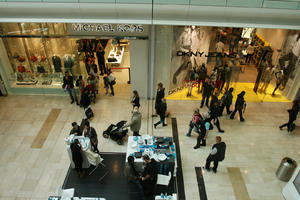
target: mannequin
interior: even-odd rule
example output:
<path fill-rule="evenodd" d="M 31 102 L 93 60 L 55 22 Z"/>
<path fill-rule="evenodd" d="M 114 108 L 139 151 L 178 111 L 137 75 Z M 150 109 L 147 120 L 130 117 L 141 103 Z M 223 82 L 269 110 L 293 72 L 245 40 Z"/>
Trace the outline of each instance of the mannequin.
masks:
<path fill-rule="evenodd" d="M 55 53 L 52 58 L 52 61 L 54 66 L 55 72 L 62 72 L 61 67 L 61 60 L 59 56 L 58 55 L 57 57 Z"/>
<path fill-rule="evenodd" d="M 70 54 L 65 54 L 63 58 L 64 64 L 64 66 L 65 70 L 71 72 L 72 76 L 73 75 L 72 68 L 74 64 L 74 62 Z"/>

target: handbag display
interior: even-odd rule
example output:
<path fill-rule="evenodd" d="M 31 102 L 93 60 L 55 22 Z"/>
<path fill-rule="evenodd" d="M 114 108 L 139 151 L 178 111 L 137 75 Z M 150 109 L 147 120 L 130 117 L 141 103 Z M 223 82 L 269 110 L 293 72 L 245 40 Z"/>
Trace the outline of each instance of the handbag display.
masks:
<path fill-rule="evenodd" d="M 19 73 L 20 71 L 22 73 L 26 71 L 25 67 L 23 66 L 18 66 L 17 68 Z"/>
<path fill-rule="evenodd" d="M 25 61 L 25 57 L 21 56 L 20 56 L 16 59 L 20 62 L 24 62 Z"/>
<path fill-rule="evenodd" d="M 37 66 L 37 71 L 40 73 L 45 73 L 45 70 L 43 66 Z"/>
<path fill-rule="evenodd" d="M 33 55 L 31 57 L 30 55 L 30 59 L 32 62 L 36 62 L 37 61 L 37 57 Z"/>

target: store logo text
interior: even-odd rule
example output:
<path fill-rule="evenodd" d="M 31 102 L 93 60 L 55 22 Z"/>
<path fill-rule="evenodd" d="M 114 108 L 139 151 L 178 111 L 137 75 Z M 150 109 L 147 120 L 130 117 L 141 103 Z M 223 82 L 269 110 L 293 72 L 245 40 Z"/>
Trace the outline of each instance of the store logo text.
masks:
<path fill-rule="evenodd" d="M 142 33 L 144 30 L 143 25 L 125 24 L 85 24 L 72 24 L 72 27 L 73 31 L 94 32 L 133 32 Z"/>

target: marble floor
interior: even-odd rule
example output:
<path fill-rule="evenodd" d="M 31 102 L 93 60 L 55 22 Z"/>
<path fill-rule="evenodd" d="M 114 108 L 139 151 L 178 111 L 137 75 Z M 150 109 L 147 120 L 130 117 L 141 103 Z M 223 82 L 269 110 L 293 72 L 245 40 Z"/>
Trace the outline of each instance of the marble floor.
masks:
<path fill-rule="evenodd" d="M 286 110 L 290 107 L 290 103 L 265 103 L 252 102 L 248 103 L 244 123 L 239 122 L 237 116 L 235 120 L 230 120 L 227 115 L 220 119 L 222 127 L 226 133 L 220 134 L 214 129 L 209 134 L 206 147 L 195 150 L 193 148 L 196 142 L 196 136 L 194 132 L 191 138 L 185 136 L 192 113 L 193 107 L 199 107 L 200 101 L 168 100 L 168 110 L 177 121 L 181 152 L 185 190 L 187 200 L 199 200 L 198 186 L 194 167 L 203 166 L 216 136 L 221 135 L 227 145 L 227 152 L 225 160 L 220 163 L 217 174 L 204 172 L 204 178 L 208 200 L 238 200 L 242 199 L 261 200 L 283 200 L 281 191 L 285 184 L 276 178 L 275 172 L 282 158 L 288 156 L 299 162 L 300 150 L 299 146 L 300 132 L 299 126 L 290 136 L 285 130 L 280 131 L 278 126 L 287 121 L 288 115 Z M 69 133 L 73 121 L 81 122 L 83 110 L 75 105 L 71 105 L 68 96 L 24 96 L 12 95 L 7 97 L 0 97 L 0 200 L 45 200 L 51 195 L 55 195 L 58 187 L 62 185 L 70 163 L 66 150 L 64 139 Z M 96 104 L 92 104 L 95 116 L 91 123 L 98 133 L 100 152 L 126 152 L 126 144 L 121 146 L 111 140 L 103 138 L 102 133 L 111 123 L 115 123 L 121 120 L 129 120 L 132 107 L 130 103 L 130 87 L 125 84 L 119 84 L 114 97 L 104 95 L 102 89 Z M 168 126 L 154 129 L 152 123 L 158 121 L 158 118 L 152 118 L 153 110 L 153 101 L 141 100 L 141 111 L 143 115 L 141 133 L 146 133 L 158 136 L 172 136 L 171 118 L 167 119 Z M 53 109 L 59 109 L 60 111 L 55 119 L 43 144 L 40 148 L 32 148 L 32 145 Z M 243 182 L 249 196 L 244 198 L 237 194 L 235 179 L 230 173 L 239 170 L 240 174 L 239 179 L 243 179 Z M 208 109 L 204 108 L 203 113 Z"/>

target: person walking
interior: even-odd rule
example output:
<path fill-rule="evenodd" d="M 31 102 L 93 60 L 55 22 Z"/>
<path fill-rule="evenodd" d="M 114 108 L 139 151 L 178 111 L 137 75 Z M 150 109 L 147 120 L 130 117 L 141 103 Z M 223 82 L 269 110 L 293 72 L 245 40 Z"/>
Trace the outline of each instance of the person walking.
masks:
<path fill-rule="evenodd" d="M 246 103 L 244 99 L 245 91 L 242 91 L 239 95 L 238 93 L 237 99 L 235 104 L 235 108 L 233 112 L 231 113 L 230 118 L 230 119 L 234 119 L 235 114 L 238 110 L 239 113 L 241 123 L 242 122 L 246 120 L 243 117 L 243 111 L 245 111 L 246 105 Z"/>
<path fill-rule="evenodd" d="M 137 91 L 138 90 L 134 90 L 133 92 L 133 96 L 131 101 L 131 105 L 132 103 L 134 109 L 135 106 L 140 107 L 140 102 L 139 95 Z"/>
<path fill-rule="evenodd" d="M 159 104 L 157 108 L 157 113 L 160 117 L 160 121 L 158 121 L 158 122 L 154 124 L 154 128 L 155 128 L 160 124 L 162 124 L 162 126 L 167 126 L 167 124 L 165 124 L 165 118 L 167 107 L 166 100 L 164 97 L 161 102 Z"/>
<path fill-rule="evenodd" d="M 220 123 L 218 118 L 220 110 L 220 102 L 217 97 L 218 95 L 218 93 L 216 93 L 216 100 L 211 104 L 210 109 L 210 121 L 214 121 L 213 122 L 217 127 L 217 128 L 220 133 L 224 133 L 225 131 L 220 128 Z"/>
<path fill-rule="evenodd" d="M 276 86 L 273 91 L 272 94 L 272 96 L 275 96 L 275 93 L 276 91 L 283 82 L 284 81 L 284 77 L 283 70 L 279 70 L 279 71 L 275 73 L 276 82 Z"/>
<path fill-rule="evenodd" d="M 198 108 L 195 108 L 193 114 L 192 119 L 189 124 L 189 129 L 187 134 L 185 135 L 188 137 L 190 137 L 193 129 L 195 126 L 195 130 L 198 134 L 199 133 L 199 129 L 198 124 L 199 120 L 202 120 L 203 119 Z"/>
<path fill-rule="evenodd" d="M 210 165 L 212 161 L 214 164 L 213 168 L 212 169 L 214 173 L 217 173 L 217 169 L 218 165 L 219 162 L 224 160 L 225 157 L 226 145 L 223 141 L 222 143 L 222 138 L 220 136 L 216 136 L 216 144 L 213 145 L 211 149 L 211 151 L 209 155 L 206 160 L 205 169 L 208 171 L 210 171 Z"/>
<path fill-rule="evenodd" d="M 107 77 L 108 84 L 111 90 L 111 96 L 114 96 L 114 89 L 113 85 L 117 84 L 116 83 L 116 79 L 112 74 L 112 72 L 109 68 L 108 73 L 106 77 Z M 108 89 L 109 88 L 106 88 L 106 92 Z"/>
<path fill-rule="evenodd" d="M 232 106 L 232 101 L 233 97 L 232 93 L 234 90 L 235 89 L 231 88 L 226 92 L 225 93 L 221 98 L 221 100 L 220 111 L 219 116 L 222 116 L 223 114 L 224 109 L 226 106 L 226 112 L 228 116 L 232 111 L 230 109 L 231 104 Z"/>
<path fill-rule="evenodd" d="M 209 122 L 202 119 L 199 119 L 199 123 L 197 124 L 200 124 L 200 132 L 197 138 L 197 142 L 195 146 L 192 148 L 197 149 L 201 147 L 199 146 L 206 146 L 206 140 L 208 133 L 208 132 L 210 129 L 210 124 Z"/>
<path fill-rule="evenodd" d="M 76 170 L 79 177 L 82 178 L 84 176 L 84 172 L 82 168 L 83 160 L 81 153 L 81 146 L 77 138 L 76 140 L 75 138 L 74 143 L 71 143 L 70 147 L 72 155 L 72 159 L 75 165 L 75 170 Z"/>
<path fill-rule="evenodd" d="M 140 136 L 139 131 L 141 127 L 141 123 L 142 115 L 139 111 L 139 109 L 136 105 L 133 109 L 132 114 L 131 121 L 129 123 L 125 124 L 123 128 L 130 127 L 131 131 L 133 132 L 133 136 Z"/>
<path fill-rule="evenodd" d="M 84 132 L 84 136 L 89 138 L 92 146 L 92 148 L 95 153 L 99 153 L 98 147 L 96 146 L 98 146 L 98 142 L 96 130 L 92 127 L 90 127 L 90 125 L 89 121 L 86 121 L 85 123 Z"/>
<path fill-rule="evenodd" d="M 287 126 L 288 130 L 289 133 L 293 131 L 295 127 L 294 123 L 293 123 L 296 119 L 300 108 L 299 105 L 300 100 L 299 102 L 299 100 L 295 100 L 293 103 L 293 104 L 292 108 L 288 110 L 289 115 L 289 119 L 287 123 L 283 124 L 280 126 L 279 127 L 281 131 L 283 127 Z"/>
<path fill-rule="evenodd" d="M 155 102 L 155 106 L 156 114 L 158 114 L 157 111 L 157 107 L 161 101 L 163 97 L 164 98 L 165 97 L 165 93 L 163 92 L 165 92 L 165 88 L 163 88 L 163 84 L 160 82 L 159 84 L 158 82 L 156 95 Z M 156 116 L 155 114 L 154 116 Z"/>
<path fill-rule="evenodd" d="M 67 72 L 66 70 L 65 75 L 63 78 L 63 85 L 62 87 L 66 90 L 67 90 L 71 99 L 71 104 L 75 103 L 74 102 L 74 98 L 75 100 L 77 105 L 79 105 L 78 98 L 77 100 L 77 95 L 74 87 L 74 83 L 73 83 L 74 81 L 72 76 L 70 76 L 68 70 Z"/>
<path fill-rule="evenodd" d="M 213 87 L 210 79 L 206 78 L 205 83 L 204 81 L 203 88 L 202 99 L 200 108 L 202 108 L 204 104 L 205 101 L 206 106 L 209 107 L 208 105 L 210 96 L 211 96 L 213 89 Z"/>

